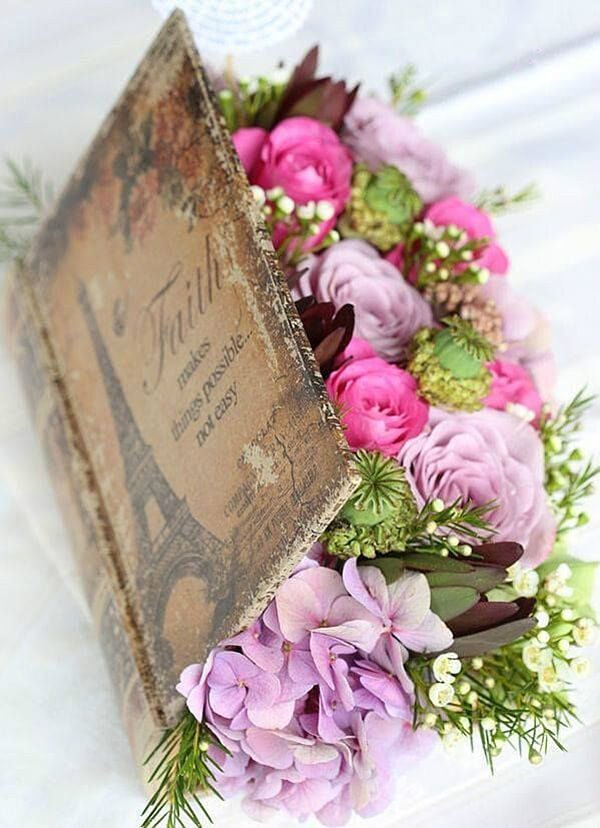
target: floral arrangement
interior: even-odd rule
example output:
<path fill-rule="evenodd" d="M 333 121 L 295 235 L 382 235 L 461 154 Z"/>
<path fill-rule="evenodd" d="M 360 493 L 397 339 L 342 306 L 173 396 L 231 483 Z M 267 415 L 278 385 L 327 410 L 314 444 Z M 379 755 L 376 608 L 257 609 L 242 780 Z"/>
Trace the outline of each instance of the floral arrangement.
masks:
<path fill-rule="evenodd" d="M 143 827 L 203 822 L 208 790 L 224 798 L 240 794 L 245 812 L 259 821 L 280 810 L 299 820 L 314 815 L 323 825 L 344 825 L 354 811 L 365 817 L 380 812 L 392 799 L 398 774 L 441 741 L 449 745 L 463 738 L 480 747 L 488 764 L 509 744 L 537 765 L 576 715 L 570 693 L 574 679 L 588 673 L 590 663 L 579 651 L 594 641 L 595 623 L 590 601 L 594 566 L 567 554 L 567 534 L 588 520 L 581 506 L 597 471 L 574 444 L 580 421 L 591 399 L 582 392 L 563 408 L 553 402 L 554 367 L 545 319 L 511 287 L 508 257 L 497 236 L 493 217 L 533 196 L 530 186 L 512 197 L 502 188 L 476 195 L 473 179 L 421 133 L 412 119 L 423 98 L 411 68 L 390 80 L 391 100 L 387 103 L 317 74 L 317 49 L 313 49 L 289 77 L 215 78 L 219 104 L 276 250 L 332 401 L 339 414 L 361 480 L 355 493 L 254 624 L 213 649 L 205 663 L 187 666 L 177 687 L 188 705 L 179 726 L 166 733 L 148 762 L 155 791 L 143 815 Z M 40 180 L 11 166 L 18 196 L 9 206 L 40 211 L 43 199 Z M 23 217 L 0 223 L 0 253 L 14 258 L 25 248 Z"/>

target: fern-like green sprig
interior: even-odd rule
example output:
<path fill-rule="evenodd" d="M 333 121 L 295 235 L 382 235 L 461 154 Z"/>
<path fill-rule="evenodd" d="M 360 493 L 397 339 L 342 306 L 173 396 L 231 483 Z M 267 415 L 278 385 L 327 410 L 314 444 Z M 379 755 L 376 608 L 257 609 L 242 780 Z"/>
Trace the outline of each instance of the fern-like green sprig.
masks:
<path fill-rule="evenodd" d="M 201 828 L 203 817 L 212 824 L 212 820 L 199 795 L 211 792 L 222 798 L 214 786 L 214 770 L 221 770 L 208 752 L 211 746 L 215 746 L 224 752 L 228 752 L 204 723 L 200 722 L 187 710 L 180 722 L 173 728 L 165 733 L 157 746 L 147 758 L 144 764 L 154 766 L 148 781 L 156 785 L 155 791 L 143 811 L 141 828 L 155 828 L 164 824 L 165 828 L 184 828 L 188 824 Z"/>
<path fill-rule="evenodd" d="M 536 184 L 532 182 L 513 194 L 508 193 L 506 189 L 501 186 L 490 189 L 485 189 L 481 192 L 476 201 L 476 206 L 480 209 L 492 214 L 500 215 L 521 207 L 526 206 L 540 197 L 540 193 Z"/>
<path fill-rule="evenodd" d="M 6 176 L 0 191 L 0 261 L 21 261 L 27 253 L 36 229 L 52 197 L 52 187 L 42 179 L 41 172 L 26 160 L 20 165 L 11 159 L 6 159 Z"/>
<path fill-rule="evenodd" d="M 416 66 L 412 64 L 408 64 L 402 70 L 388 78 L 392 106 L 405 116 L 414 116 L 420 109 L 427 98 L 427 94 L 426 90 L 416 83 L 418 74 Z"/>

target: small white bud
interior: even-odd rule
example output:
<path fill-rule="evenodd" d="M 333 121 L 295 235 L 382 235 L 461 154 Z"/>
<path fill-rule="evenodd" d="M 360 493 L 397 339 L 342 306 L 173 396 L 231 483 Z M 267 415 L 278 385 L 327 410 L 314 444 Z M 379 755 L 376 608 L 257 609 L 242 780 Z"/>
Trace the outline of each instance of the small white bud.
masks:
<path fill-rule="evenodd" d="M 477 279 L 478 283 L 483 284 L 487 283 L 489 279 L 490 275 L 490 271 L 486 268 L 479 268 L 477 275 Z"/>
<path fill-rule="evenodd" d="M 251 190 L 254 200 L 260 208 L 265 204 L 266 199 L 265 192 L 262 187 L 256 185 L 252 185 Z"/>
<path fill-rule="evenodd" d="M 550 636 L 547 630 L 543 629 L 537 635 L 537 639 L 540 643 L 540 644 L 544 645 L 548 644 L 550 640 Z"/>
<path fill-rule="evenodd" d="M 284 195 L 284 191 L 281 186 L 277 186 L 266 191 L 266 195 L 269 200 L 275 201 Z"/>
<path fill-rule="evenodd" d="M 471 662 L 471 665 L 473 669 L 477 671 L 478 670 L 482 669 L 483 665 L 483 659 L 480 657 L 474 657 Z"/>
<path fill-rule="evenodd" d="M 557 645 L 560 652 L 566 654 L 570 652 L 571 648 L 571 643 L 568 638 L 563 638 L 559 640 Z"/>
<path fill-rule="evenodd" d="M 471 691 L 471 686 L 469 682 L 464 680 L 458 684 L 456 689 L 458 694 L 461 696 L 465 696 Z"/>
<path fill-rule="evenodd" d="M 537 626 L 539 629 L 543 629 L 547 627 L 550 621 L 550 617 L 546 610 L 542 609 L 538 609 L 534 614 L 537 621 Z"/>
<path fill-rule="evenodd" d="M 463 556 L 468 557 L 472 555 L 473 550 L 471 546 L 467 544 L 464 544 L 459 547 L 459 550 Z"/>
<path fill-rule="evenodd" d="M 436 272 L 436 266 L 434 262 L 428 262 L 425 267 L 425 271 L 430 274 L 432 274 Z"/>
<path fill-rule="evenodd" d="M 469 250 L 466 250 L 461 252 L 461 259 L 464 261 L 472 261 L 474 256 L 473 251 Z"/>
<path fill-rule="evenodd" d="M 437 724 L 438 717 L 434 712 L 429 712 L 425 714 L 423 721 L 425 725 L 430 728 L 432 728 Z"/>
<path fill-rule="evenodd" d="M 321 200 L 317 202 L 316 209 L 316 214 L 317 218 L 323 221 L 327 221 L 331 219 L 335 214 L 335 209 L 334 205 L 330 202 L 326 200 Z"/>
<path fill-rule="evenodd" d="M 291 215 L 295 208 L 295 203 L 288 195 L 283 195 L 277 199 L 277 208 L 285 215 Z"/>
<path fill-rule="evenodd" d="M 332 243 L 336 243 L 340 240 L 340 236 L 339 232 L 335 229 L 333 229 L 329 232 L 328 237 Z"/>
<path fill-rule="evenodd" d="M 451 547 L 455 548 L 459 546 L 460 542 L 459 538 L 455 535 L 449 535 L 448 538 L 448 542 Z"/>
<path fill-rule="evenodd" d="M 487 689 L 493 689 L 495 686 L 495 679 L 492 677 L 486 677 L 484 683 Z"/>
<path fill-rule="evenodd" d="M 488 716 L 483 718 L 480 723 L 480 727 L 487 732 L 494 732 L 497 727 L 497 723 L 493 718 Z"/>
<path fill-rule="evenodd" d="M 306 204 L 297 206 L 297 214 L 300 219 L 309 221 L 313 219 L 315 215 L 315 201 L 310 201 Z"/>
<path fill-rule="evenodd" d="M 438 528 L 437 524 L 433 521 L 429 521 L 426 525 L 425 530 L 427 534 L 434 534 Z"/>
<path fill-rule="evenodd" d="M 530 751 L 529 756 L 529 762 L 533 765 L 540 765 L 544 759 L 541 754 L 535 751 Z"/>
<path fill-rule="evenodd" d="M 434 512 L 439 513 L 443 511 L 445 507 L 444 501 L 440 498 L 435 498 L 431 503 L 431 507 Z"/>
<path fill-rule="evenodd" d="M 435 251 L 438 256 L 443 259 L 448 257 L 450 253 L 450 248 L 447 242 L 442 240 L 436 243 L 435 247 Z"/>

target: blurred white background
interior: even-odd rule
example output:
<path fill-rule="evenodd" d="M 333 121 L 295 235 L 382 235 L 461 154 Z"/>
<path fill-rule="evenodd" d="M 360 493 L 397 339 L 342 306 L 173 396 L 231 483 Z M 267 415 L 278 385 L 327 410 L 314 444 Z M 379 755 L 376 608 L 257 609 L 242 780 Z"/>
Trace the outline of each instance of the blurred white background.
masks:
<path fill-rule="evenodd" d="M 526 211 L 499 220 L 499 231 L 512 259 L 511 279 L 551 317 L 560 371 L 559 395 L 563 400 L 584 384 L 600 390 L 600 156 L 600 6 L 596 0 L 442 0 L 428 5 L 389 0 L 319 0 L 299 35 L 260 54 L 234 61 L 241 71 L 268 70 L 280 57 L 293 64 L 314 41 L 322 42 L 322 67 L 383 93 L 387 75 L 410 60 L 418 65 L 432 96 L 420 120 L 425 131 L 445 144 L 453 160 L 472 168 L 483 185 L 507 184 L 513 190 L 534 179 L 545 197 Z M 135 828 L 143 798 L 86 611 L 80 597 L 65 538 L 10 362 L 2 351 L 0 361 L 0 531 L 4 555 L 0 594 L 0 687 L 0 826 L 5 828 Z M 60 186 L 114 101 L 161 22 L 148 0 L 1 0 L 0 41 L 0 154 L 31 157 Z M 408 775 L 401 785 L 397 804 L 374 824 L 386 826 L 461 828 L 600 826 L 600 682 L 597 675 L 582 685 L 580 696 L 583 723 L 567 739 L 569 754 L 553 754 L 539 769 L 507 759 L 493 780 L 466 754 L 439 757 Z M 577 537 L 576 553 L 598 557 L 600 547 L 599 498 L 589 506 L 594 520 Z M 600 458 L 600 409 L 596 404 L 583 438 L 587 447 Z M 220 825 L 246 825 L 236 804 L 214 809 Z M 222 56 L 205 55 L 217 64 Z"/>

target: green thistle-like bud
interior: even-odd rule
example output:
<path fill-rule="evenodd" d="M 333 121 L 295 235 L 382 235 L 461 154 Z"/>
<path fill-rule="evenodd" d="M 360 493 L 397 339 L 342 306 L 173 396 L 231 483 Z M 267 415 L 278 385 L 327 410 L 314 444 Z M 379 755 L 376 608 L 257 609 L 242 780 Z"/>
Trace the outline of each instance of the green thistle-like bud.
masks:
<path fill-rule="evenodd" d="M 340 230 L 345 237 L 362 237 L 382 250 L 389 250 L 404 239 L 412 223 L 422 208 L 422 202 L 405 175 L 392 165 L 383 165 L 375 174 L 364 164 L 357 164 L 354 168 L 351 191 L 351 199 L 339 224 Z"/>
<path fill-rule="evenodd" d="M 425 328 L 416 333 L 411 345 L 412 355 L 407 368 L 418 381 L 420 394 L 431 404 L 458 410 L 475 411 L 483 407 L 483 400 L 489 392 L 492 377 L 485 364 L 493 355 L 492 346 L 483 339 L 468 322 L 457 317 L 446 321 L 448 326 L 439 331 Z"/>
<path fill-rule="evenodd" d="M 360 450 L 354 456 L 355 466 L 361 477 L 361 481 L 356 491 L 342 509 L 341 516 L 354 525 L 375 525 L 391 515 L 400 502 L 411 496 L 402 467 L 394 460 L 379 453 Z"/>
<path fill-rule="evenodd" d="M 417 508 L 403 470 L 396 461 L 375 452 L 358 451 L 355 458 L 357 469 L 361 476 L 361 481 L 355 493 L 346 504 L 335 521 L 321 538 L 329 553 L 344 558 L 363 556 L 371 559 L 378 555 L 393 551 L 402 551 L 412 534 L 413 525 L 417 515 Z"/>

